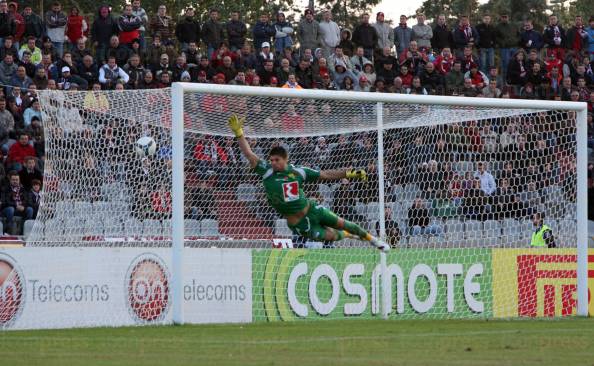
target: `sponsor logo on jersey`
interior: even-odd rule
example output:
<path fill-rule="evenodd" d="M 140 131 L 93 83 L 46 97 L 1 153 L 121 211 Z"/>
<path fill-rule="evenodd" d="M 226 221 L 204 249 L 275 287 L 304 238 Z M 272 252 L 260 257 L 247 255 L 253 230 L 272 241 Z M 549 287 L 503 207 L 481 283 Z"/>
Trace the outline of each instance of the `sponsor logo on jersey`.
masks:
<path fill-rule="evenodd" d="M 5 254 L 0 253 L 0 328 L 8 327 L 18 319 L 24 307 L 26 298 L 25 293 L 25 281 L 22 272 L 13 258 Z"/>
<path fill-rule="evenodd" d="M 299 199 L 299 186 L 298 182 L 294 181 L 296 182 L 291 182 L 283 183 L 282 188 L 283 186 L 283 194 L 285 202 L 291 202 L 295 201 Z"/>
<path fill-rule="evenodd" d="M 170 304 L 170 291 L 169 274 L 163 260 L 159 257 L 151 253 L 145 253 L 136 257 L 132 262 L 128 270 L 126 277 L 125 289 L 128 309 L 131 315 L 139 323 L 154 322 L 162 320 L 169 310 Z"/>

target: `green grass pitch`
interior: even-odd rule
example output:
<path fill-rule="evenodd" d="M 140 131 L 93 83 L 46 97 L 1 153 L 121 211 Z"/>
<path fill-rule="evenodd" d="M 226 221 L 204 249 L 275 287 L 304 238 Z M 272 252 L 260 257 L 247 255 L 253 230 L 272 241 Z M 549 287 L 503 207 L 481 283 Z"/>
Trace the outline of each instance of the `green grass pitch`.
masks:
<path fill-rule="evenodd" d="M 474 320 L 414 321 L 335 321 L 249 324 L 241 325 L 213 325 L 111 328 L 34 331 L 12 331 L 0 332 L 0 364 L 8 366 L 27 365 L 83 365 L 87 366 L 100 365 L 259 365 L 366 365 L 539 365 L 594 365 L 594 319 L 548 320 L 478 321 Z"/>

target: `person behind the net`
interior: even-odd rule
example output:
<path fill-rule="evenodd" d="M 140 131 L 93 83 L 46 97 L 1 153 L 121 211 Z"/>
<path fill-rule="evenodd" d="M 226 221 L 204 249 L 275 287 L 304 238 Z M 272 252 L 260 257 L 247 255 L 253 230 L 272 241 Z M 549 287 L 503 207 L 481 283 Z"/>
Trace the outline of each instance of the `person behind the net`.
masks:
<path fill-rule="evenodd" d="M 280 214 L 285 218 L 290 229 L 297 234 L 318 241 L 337 241 L 347 238 L 358 238 L 369 243 L 382 250 L 389 250 L 389 246 L 381 240 L 373 236 L 369 232 L 357 225 L 338 216 L 330 210 L 319 205 L 315 200 L 309 199 L 304 195 L 302 184 L 322 180 L 339 180 L 345 178 L 351 179 L 366 180 L 368 174 L 363 170 L 352 170 L 342 169 L 317 171 L 309 168 L 289 164 L 287 150 L 281 146 L 273 147 L 269 153 L 269 162 L 264 161 L 254 154 L 243 132 L 244 119 L 234 114 L 229 118 L 228 125 L 235 135 L 242 153 L 248 161 L 253 171 L 262 177 L 262 183 L 266 192 L 268 203 Z"/>

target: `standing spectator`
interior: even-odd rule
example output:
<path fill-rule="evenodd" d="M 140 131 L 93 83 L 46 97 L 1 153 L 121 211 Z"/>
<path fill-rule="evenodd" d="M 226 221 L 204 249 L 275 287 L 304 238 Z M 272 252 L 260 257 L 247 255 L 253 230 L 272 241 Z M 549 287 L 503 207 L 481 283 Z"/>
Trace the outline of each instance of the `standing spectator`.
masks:
<path fill-rule="evenodd" d="M 88 29 L 88 25 L 85 19 L 79 13 L 79 9 L 75 6 L 73 6 L 67 18 L 67 22 L 65 34 L 65 39 L 68 44 L 68 50 L 73 50 L 79 39 L 85 39 L 84 34 Z"/>
<path fill-rule="evenodd" d="M 323 16 L 322 20 L 319 24 L 320 36 L 322 47 L 324 57 L 327 58 L 334 53 L 334 49 L 339 45 L 340 41 L 340 29 L 338 25 L 332 19 L 332 14 L 329 10 L 325 10 L 322 15 Z"/>
<path fill-rule="evenodd" d="M 512 58 L 515 53 L 519 43 L 519 35 L 518 30 L 515 25 L 509 22 L 509 16 L 505 13 L 501 15 L 500 20 L 495 29 L 496 33 L 495 42 L 500 52 L 501 70 L 503 78 L 507 77 L 508 66 Z"/>
<path fill-rule="evenodd" d="M 579 15 L 575 17 L 575 21 L 574 26 L 570 28 L 567 32 L 567 40 L 566 45 L 567 49 L 572 50 L 578 53 L 585 49 L 586 51 L 589 45 L 588 34 L 584 26 L 582 16 Z"/>
<path fill-rule="evenodd" d="M 111 56 L 108 59 L 107 63 L 102 66 L 99 70 L 99 75 L 98 79 L 102 86 L 104 90 L 108 90 L 113 89 L 118 81 L 122 80 L 124 84 L 128 83 L 129 77 L 122 68 L 118 67 L 115 57 Z"/>
<path fill-rule="evenodd" d="M 462 53 L 463 49 L 467 46 L 474 47 L 479 39 L 479 35 L 476 29 L 470 25 L 469 17 L 463 14 L 460 18 L 459 25 L 453 32 L 453 39 L 454 45 L 458 55 Z"/>
<path fill-rule="evenodd" d="M 451 49 L 453 42 L 452 33 L 446 23 L 446 18 L 444 14 L 440 14 L 437 19 L 436 25 L 433 29 L 433 36 L 431 40 L 431 46 L 435 52 L 441 52 L 445 48 Z"/>
<path fill-rule="evenodd" d="M 245 43 L 245 39 L 247 32 L 247 28 L 245 23 L 240 20 L 240 12 L 236 10 L 231 13 L 231 18 L 229 22 L 227 22 L 226 27 L 227 35 L 229 43 L 229 46 L 232 52 L 235 52 L 239 50 L 243 47 Z M 282 50 L 283 48 L 279 49 Z"/>
<path fill-rule="evenodd" d="M 321 37 L 319 26 L 319 24 L 314 18 L 313 11 L 310 9 L 306 9 L 304 13 L 304 18 L 299 22 L 298 31 L 298 37 L 300 44 L 300 54 L 303 55 L 306 49 L 314 50 L 319 47 L 320 47 L 321 43 L 320 39 Z"/>
<path fill-rule="evenodd" d="M 389 24 L 385 22 L 385 16 L 383 12 L 378 12 L 376 16 L 376 21 L 373 25 L 378 35 L 378 48 L 380 51 L 386 48 L 392 49 L 394 46 L 394 33 L 392 29 Z"/>
<path fill-rule="evenodd" d="M 413 236 L 426 235 L 441 235 L 441 227 L 434 223 L 431 223 L 429 211 L 425 206 L 425 204 L 422 198 L 418 197 L 414 199 L 412 206 L 408 210 L 408 218 L 409 234 Z"/>
<path fill-rule="evenodd" d="M 16 22 L 12 14 L 9 13 L 8 8 L 6 1 L 2 0 L 0 3 L 0 47 L 4 45 L 4 39 L 9 36 L 13 36 L 16 31 Z"/>
<path fill-rule="evenodd" d="M 481 24 L 477 25 L 476 29 L 479 35 L 478 46 L 480 50 L 480 55 L 481 71 L 486 74 L 487 74 L 490 67 L 495 65 L 494 46 L 495 48 L 495 27 L 491 23 L 491 15 L 485 15 Z"/>
<path fill-rule="evenodd" d="M 18 12 L 18 3 L 14 2 L 11 2 L 8 4 L 9 12 L 13 17 L 16 25 L 15 32 L 13 35 L 14 39 L 14 44 L 16 47 L 18 49 L 22 43 L 23 36 L 25 29 L 25 24 L 23 16 Z"/>
<path fill-rule="evenodd" d="M 37 160 L 34 156 L 29 156 L 25 158 L 23 168 L 19 171 L 20 181 L 26 190 L 32 189 L 33 182 L 34 180 L 43 181 L 43 172 L 37 168 Z"/>
<path fill-rule="evenodd" d="M 188 48 L 189 42 L 194 42 L 198 43 L 201 40 L 200 27 L 199 21 L 194 18 L 195 14 L 194 8 L 188 7 L 185 12 L 184 16 L 180 20 L 176 26 L 175 30 L 175 34 L 177 39 L 180 43 L 181 52 L 185 52 Z"/>
<path fill-rule="evenodd" d="M 140 46 L 141 50 L 144 50 L 146 46 L 145 41 L 145 36 L 146 28 L 148 24 L 148 17 L 145 9 L 141 7 L 141 0 L 132 0 L 132 14 L 137 17 L 141 19 L 141 25 L 138 30 L 139 32 L 139 38 Z"/>
<path fill-rule="evenodd" d="M 341 32 L 341 40 L 339 44 L 343 51 L 346 56 L 351 57 L 354 53 L 355 47 L 353 42 L 352 41 L 352 34 L 350 30 L 348 29 L 343 29 Z"/>
<path fill-rule="evenodd" d="M 23 17 L 25 25 L 23 37 L 34 37 L 37 41 L 37 46 L 41 45 L 39 42 L 44 32 L 44 26 L 41 17 L 33 12 L 31 6 L 25 6 L 23 14 Z M 1 20 L 0 23 L 4 24 Z"/>
<path fill-rule="evenodd" d="M 292 35 L 294 32 L 292 25 L 286 20 L 284 13 L 279 12 L 276 18 L 276 22 L 274 25 L 276 31 L 275 36 L 275 40 L 274 44 L 275 48 L 275 53 L 279 56 L 286 50 L 292 50 L 293 42 Z"/>
<path fill-rule="evenodd" d="M 117 25 L 119 32 L 119 43 L 129 48 L 132 43 L 135 39 L 139 39 L 140 35 L 140 31 L 139 30 L 142 25 L 142 20 L 137 16 L 133 14 L 133 9 L 131 4 L 125 4 L 123 13 L 117 20 Z"/>
<path fill-rule="evenodd" d="M 404 14 L 400 16 L 400 21 L 397 27 L 394 28 L 394 39 L 397 51 L 397 56 L 400 57 L 404 50 L 409 48 L 410 41 L 412 40 L 412 30 L 407 24 L 407 18 Z"/>
<path fill-rule="evenodd" d="M 253 37 L 254 47 L 257 53 L 259 53 L 264 43 L 270 44 L 272 37 L 276 35 L 276 30 L 270 23 L 268 14 L 262 13 L 253 28 Z"/>
<path fill-rule="evenodd" d="M 564 60 L 565 54 L 564 49 L 566 42 L 566 36 L 565 31 L 562 26 L 558 23 L 558 19 L 556 15 L 549 15 L 549 24 L 545 27 L 543 36 L 545 44 L 550 50 L 554 52 L 557 58 Z"/>
<path fill-rule="evenodd" d="M 173 39 L 175 27 L 172 18 L 166 14 L 167 9 L 165 5 L 161 4 L 158 8 L 157 14 L 154 15 L 150 21 L 149 25 L 151 30 L 151 35 L 159 34 L 161 38 L 162 42 L 167 43 L 168 41 Z"/>
<path fill-rule="evenodd" d="M 58 2 L 54 2 L 51 7 L 50 11 L 46 12 L 45 17 L 45 23 L 47 30 L 47 35 L 51 40 L 57 52 L 59 57 L 61 57 L 63 53 L 63 47 L 65 39 L 65 33 L 67 21 L 67 17 L 61 10 L 61 4 Z"/>
<path fill-rule="evenodd" d="M 531 20 L 526 20 L 524 23 L 524 30 L 520 34 L 520 46 L 523 47 L 526 52 L 528 52 L 532 49 L 536 49 L 536 50 L 540 51 L 544 44 L 543 39 L 541 34 L 535 30 L 534 31 L 533 25 Z"/>
<path fill-rule="evenodd" d="M 378 47 L 378 42 L 379 38 L 377 33 L 374 27 L 369 24 L 369 14 L 365 13 L 360 17 L 360 23 L 355 27 L 353 35 L 353 42 L 358 46 L 363 48 L 365 57 L 369 60 L 373 60 L 373 54 L 374 50 Z"/>
<path fill-rule="evenodd" d="M 211 58 L 213 53 L 220 45 L 225 39 L 224 34 L 223 26 L 218 20 L 219 16 L 219 12 L 215 9 L 211 9 L 209 13 L 209 18 L 204 24 L 201 31 L 203 40 L 207 47 L 207 55 L 209 59 Z"/>
<path fill-rule="evenodd" d="M 106 51 L 109 46 L 111 37 L 117 33 L 117 25 L 111 16 L 109 7 L 103 5 L 98 8 L 98 14 L 93 23 L 91 29 L 91 36 L 95 49 L 96 54 L 95 55 L 96 59 L 99 64 L 103 64 L 106 59 Z"/>
<path fill-rule="evenodd" d="M 431 48 L 431 40 L 433 36 L 433 32 L 431 27 L 425 23 L 425 14 L 417 14 L 417 24 L 412 27 L 412 40 L 417 41 L 418 46 L 421 51 L 426 51 Z"/>
<path fill-rule="evenodd" d="M 7 228 L 7 232 L 13 235 L 17 234 L 16 229 L 16 224 L 13 219 L 15 215 L 20 217 L 24 220 L 30 220 L 33 216 L 33 208 L 28 206 L 27 206 L 25 190 L 21 184 L 19 174 L 15 171 L 10 171 L 8 174 L 9 185 L 5 186 L 2 192 L 2 210 L 3 214 L 6 219 Z"/>

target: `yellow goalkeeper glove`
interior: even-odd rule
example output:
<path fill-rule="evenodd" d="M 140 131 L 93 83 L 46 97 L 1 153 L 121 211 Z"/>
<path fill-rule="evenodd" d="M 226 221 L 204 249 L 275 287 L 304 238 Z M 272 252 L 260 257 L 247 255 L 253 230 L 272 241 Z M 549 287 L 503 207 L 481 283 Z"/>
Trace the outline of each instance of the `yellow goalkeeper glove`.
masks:
<path fill-rule="evenodd" d="M 346 178 L 350 179 L 355 180 L 367 181 L 367 174 L 365 170 L 361 169 L 359 170 L 347 170 L 346 174 Z"/>
<path fill-rule="evenodd" d="M 239 138 L 243 136 L 244 135 L 243 131 L 243 127 L 245 120 L 245 118 L 240 118 L 237 114 L 233 114 L 228 120 L 228 124 L 230 128 L 234 133 L 237 138 Z"/>

